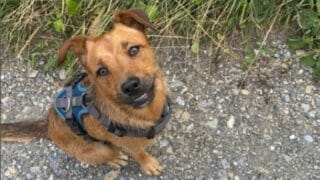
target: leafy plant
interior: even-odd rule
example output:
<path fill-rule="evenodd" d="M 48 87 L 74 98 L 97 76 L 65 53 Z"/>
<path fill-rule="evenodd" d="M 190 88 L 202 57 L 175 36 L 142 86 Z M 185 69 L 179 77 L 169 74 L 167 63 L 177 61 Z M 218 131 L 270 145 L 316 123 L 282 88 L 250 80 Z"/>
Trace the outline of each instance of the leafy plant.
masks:
<path fill-rule="evenodd" d="M 315 77 L 320 81 L 320 0 L 317 1 L 315 5 L 310 4 L 306 4 L 307 9 L 304 7 L 298 7 L 297 14 L 297 22 L 300 28 L 302 35 L 294 38 L 290 39 L 288 43 L 289 47 L 295 50 L 299 50 L 299 54 L 298 54 L 302 64 L 303 64 L 314 69 Z"/>

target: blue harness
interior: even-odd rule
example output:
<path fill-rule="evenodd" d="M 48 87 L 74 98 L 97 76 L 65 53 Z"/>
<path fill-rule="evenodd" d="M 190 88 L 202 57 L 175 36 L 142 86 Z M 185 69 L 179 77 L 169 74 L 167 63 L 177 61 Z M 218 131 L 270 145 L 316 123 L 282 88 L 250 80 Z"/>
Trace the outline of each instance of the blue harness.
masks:
<path fill-rule="evenodd" d="M 168 101 L 166 103 L 164 107 L 163 112 L 160 118 L 155 123 L 155 125 L 147 129 L 142 129 L 131 127 L 123 127 L 119 125 L 112 123 L 105 115 L 101 114 L 98 110 L 93 104 L 91 99 L 87 93 L 91 87 L 84 87 L 82 84 L 82 80 L 88 75 L 85 73 L 81 73 L 74 78 L 66 84 L 63 88 L 59 90 L 55 98 L 54 107 L 57 114 L 65 121 L 72 131 L 79 135 L 88 135 L 85 130 L 83 122 L 83 116 L 87 114 L 91 114 L 97 119 L 105 126 L 108 131 L 120 137 L 127 136 L 138 137 L 142 137 L 153 138 L 154 136 L 162 131 L 169 120 L 170 110 L 170 105 Z"/>

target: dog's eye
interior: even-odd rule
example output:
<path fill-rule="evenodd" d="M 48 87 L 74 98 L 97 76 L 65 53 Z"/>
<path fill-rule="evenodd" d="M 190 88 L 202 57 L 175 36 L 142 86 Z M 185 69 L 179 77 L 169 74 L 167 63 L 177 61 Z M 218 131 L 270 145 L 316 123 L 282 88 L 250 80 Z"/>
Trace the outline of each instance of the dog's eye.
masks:
<path fill-rule="evenodd" d="M 98 69 L 97 74 L 100 76 L 106 76 L 108 73 L 108 69 L 104 67 L 102 67 Z"/>
<path fill-rule="evenodd" d="M 130 56 L 134 56 L 139 53 L 139 51 L 140 47 L 138 46 L 133 46 L 128 49 L 128 53 Z"/>

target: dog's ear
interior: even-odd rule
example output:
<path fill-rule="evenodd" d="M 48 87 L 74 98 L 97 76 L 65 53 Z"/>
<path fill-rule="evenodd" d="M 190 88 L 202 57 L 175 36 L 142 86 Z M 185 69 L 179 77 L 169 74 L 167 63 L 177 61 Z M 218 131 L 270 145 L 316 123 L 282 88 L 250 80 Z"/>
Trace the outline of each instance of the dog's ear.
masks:
<path fill-rule="evenodd" d="M 86 46 L 87 36 L 75 36 L 70 39 L 64 42 L 62 46 L 59 48 L 58 55 L 57 66 L 59 66 L 63 64 L 69 51 L 69 50 L 73 52 L 81 59 L 80 57 L 84 55 L 86 55 L 87 51 Z"/>
<path fill-rule="evenodd" d="M 148 17 L 146 13 L 143 10 L 139 9 L 128 9 L 130 10 L 121 11 L 116 14 L 114 22 L 117 23 L 121 23 L 125 25 L 139 30 L 143 32 L 145 31 L 145 29 L 149 27 L 150 28 L 154 30 L 157 30 L 154 25 L 150 22 Z"/>

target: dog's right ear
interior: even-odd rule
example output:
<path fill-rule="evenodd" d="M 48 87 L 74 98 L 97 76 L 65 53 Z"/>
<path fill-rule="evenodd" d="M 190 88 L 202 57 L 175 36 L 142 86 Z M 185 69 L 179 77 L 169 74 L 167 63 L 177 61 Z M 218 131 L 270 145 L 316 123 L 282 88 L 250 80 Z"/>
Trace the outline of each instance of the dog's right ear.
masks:
<path fill-rule="evenodd" d="M 155 26 L 151 23 L 147 15 L 143 10 L 139 9 L 128 9 L 130 10 L 121 11 L 116 14 L 114 19 L 114 23 L 121 23 L 129 27 L 131 27 L 141 31 L 144 32 L 146 28 L 151 28 L 151 29 L 156 31 L 157 30 Z"/>
<path fill-rule="evenodd" d="M 80 60 L 82 60 L 81 56 L 83 56 L 87 54 L 86 42 L 88 38 L 87 36 L 75 36 L 70 39 L 64 42 L 62 46 L 59 48 L 58 55 L 57 66 L 59 66 L 63 64 L 69 51 L 69 50 L 73 52 L 78 56 Z"/>

